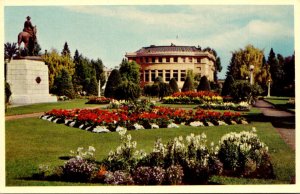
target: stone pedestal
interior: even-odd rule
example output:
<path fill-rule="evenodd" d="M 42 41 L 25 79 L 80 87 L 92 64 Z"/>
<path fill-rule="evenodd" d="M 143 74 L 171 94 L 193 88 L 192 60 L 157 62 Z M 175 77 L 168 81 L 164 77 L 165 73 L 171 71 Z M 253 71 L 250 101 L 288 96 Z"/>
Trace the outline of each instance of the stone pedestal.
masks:
<path fill-rule="evenodd" d="M 48 102 L 57 102 L 57 96 L 51 96 L 49 93 L 48 68 L 43 61 L 39 60 L 39 58 L 24 58 L 22 59 L 14 59 L 10 61 L 7 65 L 7 81 L 10 85 L 12 94 L 10 101 L 12 105 L 20 105 L 37 103 Z"/>

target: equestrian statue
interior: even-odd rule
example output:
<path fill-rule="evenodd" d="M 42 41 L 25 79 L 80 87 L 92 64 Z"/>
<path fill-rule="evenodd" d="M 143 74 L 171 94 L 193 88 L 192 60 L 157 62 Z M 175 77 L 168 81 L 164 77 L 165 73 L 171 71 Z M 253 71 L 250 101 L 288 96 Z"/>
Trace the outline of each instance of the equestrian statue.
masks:
<path fill-rule="evenodd" d="M 29 16 L 27 16 L 26 21 L 25 20 L 23 31 L 19 33 L 18 38 L 18 45 L 19 49 L 22 42 L 24 43 L 24 46 L 27 51 L 28 51 L 28 55 L 33 56 L 34 54 L 34 49 L 37 42 L 36 34 L 37 32 L 36 26 L 33 26 L 30 20 L 32 18 Z"/>

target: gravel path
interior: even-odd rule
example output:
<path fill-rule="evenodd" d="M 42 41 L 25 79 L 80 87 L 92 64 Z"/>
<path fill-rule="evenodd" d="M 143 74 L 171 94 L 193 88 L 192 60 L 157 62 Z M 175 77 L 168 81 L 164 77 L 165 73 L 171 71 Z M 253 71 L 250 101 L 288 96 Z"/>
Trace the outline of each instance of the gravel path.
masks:
<path fill-rule="evenodd" d="M 295 150 L 295 114 L 289 112 L 276 109 L 272 104 L 267 102 L 263 100 L 259 100 L 255 103 L 255 107 L 259 108 L 266 117 L 271 121 L 273 125 L 281 136 L 284 141 L 294 150 Z"/>

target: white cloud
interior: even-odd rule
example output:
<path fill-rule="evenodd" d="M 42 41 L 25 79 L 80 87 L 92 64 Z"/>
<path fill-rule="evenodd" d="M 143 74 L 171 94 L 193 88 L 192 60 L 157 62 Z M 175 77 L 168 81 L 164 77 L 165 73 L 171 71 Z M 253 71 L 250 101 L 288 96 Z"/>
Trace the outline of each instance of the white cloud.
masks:
<path fill-rule="evenodd" d="M 140 11 L 137 7 L 127 6 L 93 6 L 95 7 L 89 6 L 71 6 L 69 7 L 64 7 L 70 10 L 81 13 L 99 15 L 105 17 L 110 17 L 117 18 L 121 20 L 130 20 L 134 22 L 138 22 L 145 23 L 151 25 L 163 25 L 173 27 L 189 27 L 197 21 L 197 18 L 191 14 L 183 13 L 166 13 L 150 12 Z"/>

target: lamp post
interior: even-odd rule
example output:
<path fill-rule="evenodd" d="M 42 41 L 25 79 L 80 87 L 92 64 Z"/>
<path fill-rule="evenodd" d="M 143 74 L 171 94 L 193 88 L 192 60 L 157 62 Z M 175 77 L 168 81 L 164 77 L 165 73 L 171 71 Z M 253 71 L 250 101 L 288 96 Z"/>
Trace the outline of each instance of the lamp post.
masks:
<path fill-rule="evenodd" d="M 268 93 L 267 97 L 270 97 L 270 87 L 271 79 L 270 79 L 266 82 L 268 82 Z"/>
<path fill-rule="evenodd" d="M 254 65 L 250 65 L 250 69 L 249 67 L 250 73 L 250 85 L 253 85 L 254 81 L 253 76 Z"/>
<path fill-rule="evenodd" d="M 98 97 L 102 96 L 101 95 L 101 82 L 99 78 L 98 85 Z"/>

